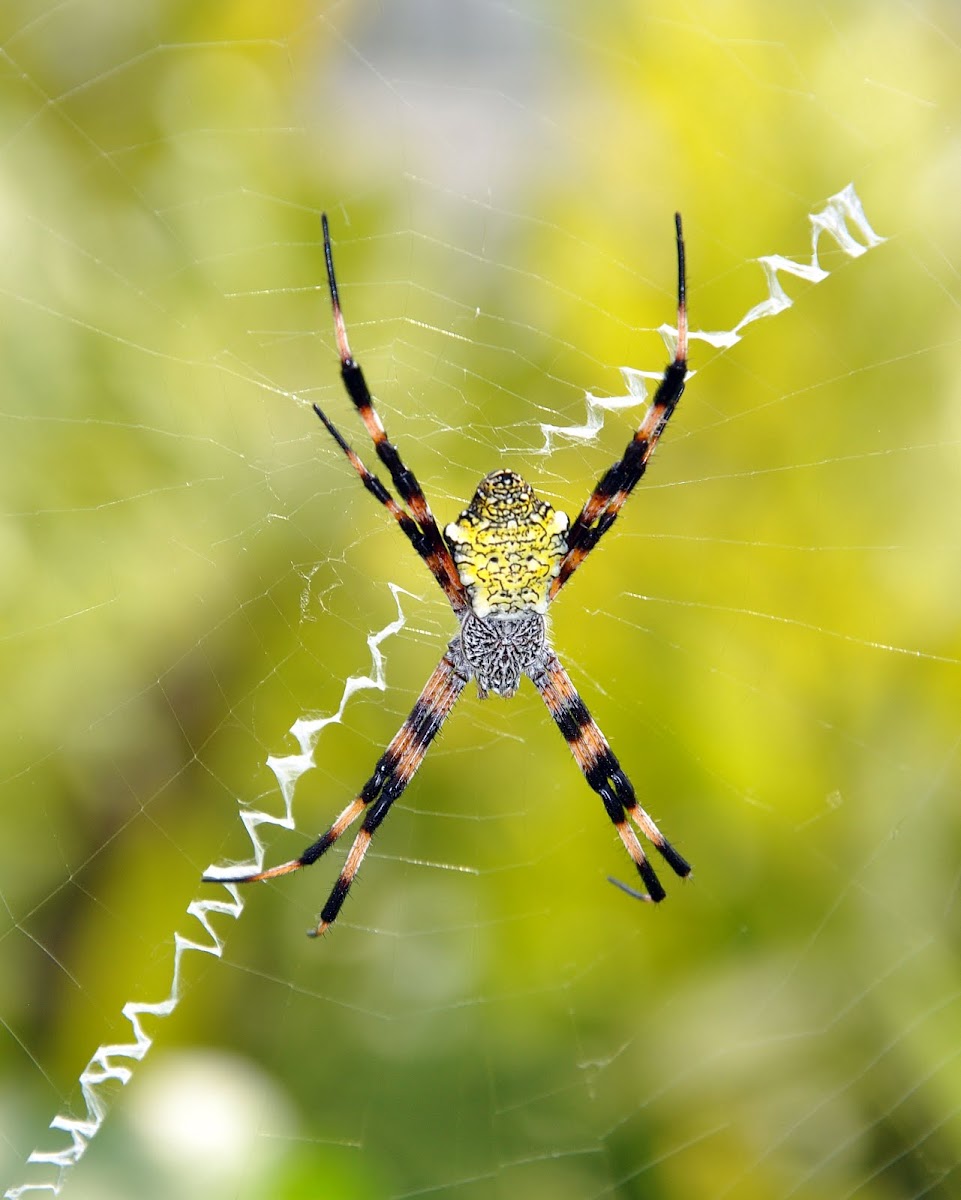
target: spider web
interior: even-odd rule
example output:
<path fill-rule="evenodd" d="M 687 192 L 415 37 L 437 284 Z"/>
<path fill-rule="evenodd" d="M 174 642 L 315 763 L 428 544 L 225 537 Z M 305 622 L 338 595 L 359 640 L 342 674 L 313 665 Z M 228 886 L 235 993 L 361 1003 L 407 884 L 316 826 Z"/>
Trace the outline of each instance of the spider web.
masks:
<path fill-rule="evenodd" d="M 957 15 L 936 5 L 809 14 L 760 5 L 668 7 L 404 3 L 125 8 L 84 1 L 6 6 L 1 21 L 2 418 L 5 833 L 2 852 L 3 1185 L 7 1194 L 234 1196 L 949 1196 L 961 1193 L 958 951 L 958 418 L 952 401 L 959 330 L 952 115 L 958 105 Z M 445 600 L 314 420 L 315 398 L 373 461 L 337 379 L 319 240 L 319 209 L 329 210 L 350 336 L 387 424 L 444 522 L 458 513 L 482 474 L 504 462 L 571 513 L 629 438 L 672 344 L 674 208 L 685 214 L 693 327 L 690 386 L 639 492 L 553 613 L 553 641 L 652 814 L 696 870 L 654 911 L 605 883 L 625 866 L 607 820 L 531 690 L 504 704 L 466 696 L 377 839 L 337 927 L 318 945 L 303 938 L 341 860 L 255 890 L 198 885 L 209 862 L 291 858 L 347 803 L 402 720 L 453 630 Z"/>

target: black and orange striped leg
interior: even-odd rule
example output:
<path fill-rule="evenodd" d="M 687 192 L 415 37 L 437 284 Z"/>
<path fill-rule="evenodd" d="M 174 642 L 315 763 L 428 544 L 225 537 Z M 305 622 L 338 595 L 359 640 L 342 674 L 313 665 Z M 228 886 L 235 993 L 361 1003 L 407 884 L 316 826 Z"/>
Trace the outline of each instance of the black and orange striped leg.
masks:
<path fill-rule="evenodd" d="M 660 438 L 683 394 L 687 372 L 686 265 L 680 213 L 675 215 L 678 274 L 677 339 L 674 359 L 666 368 L 644 419 L 622 456 L 602 477 L 568 531 L 568 549 L 549 593 L 552 600 L 615 521 L 620 510 L 644 474 Z"/>
<path fill-rule="evenodd" d="M 655 823 L 637 801 L 633 787 L 556 655 L 549 651 L 542 670 L 531 676 L 589 785 L 602 798 L 605 808 L 637 870 L 647 890 L 644 894 L 625 887 L 629 893 L 647 901 L 660 902 L 666 894 L 629 821 L 634 822 L 678 876 L 687 878 L 692 868 L 660 832 Z"/>
<path fill-rule="evenodd" d="M 322 910 L 319 922 L 310 936 L 320 936 L 337 917 L 377 829 L 393 803 L 408 785 L 423 760 L 430 745 L 449 715 L 467 681 L 456 669 L 446 653 L 429 680 L 404 723 L 379 760 L 372 775 L 356 798 L 348 805 L 327 830 L 296 859 L 257 873 L 234 876 L 217 873 L 203 876 L 206 882 L 243 883 L 267 880 L 291 873 L 313 864 L 334 844 L 362 813 L 366 814 L 331 893 Z"/>
<path fill-rule="evenodd" d="M 429 540 L 407 511 L 398 504 L 389 490 L 378 477 L 371 472 L 319 406 L 314 404 L 313 409 L 348 460 L 368 492 L 388 510 L 412 545 L 417 554 L 421 557 L 447 596 L 455 612 L 459 612 L 466 608 L 467 602 L 465 590 L 458 577 L 456 589 L 452 586 L 445 566 L 433 549 Z"/>
<path fill-rule="evenodd" d="M 373 442 L 377 455 L 389 472 L 393 484 L 402 502 L 408 505 L 424 539 L 426 550 L 422 555 L 436 575 L 440 571 L 447 580 L 446 591 L 453 601 L 453 594 L 461 597 L 461 608 L 466 607 L 466 597 L 450 551 L 442 535 L 419 482 L 414 474 L 403 461 L 396 447 L 388 440 L 386 431 L 375 409 L 373 399 L 360 366 L 351 353 L 334 270 L 332 249 L 327 216 L 322 214 L 322 225 L 326 268 L 343 383 Z"/>

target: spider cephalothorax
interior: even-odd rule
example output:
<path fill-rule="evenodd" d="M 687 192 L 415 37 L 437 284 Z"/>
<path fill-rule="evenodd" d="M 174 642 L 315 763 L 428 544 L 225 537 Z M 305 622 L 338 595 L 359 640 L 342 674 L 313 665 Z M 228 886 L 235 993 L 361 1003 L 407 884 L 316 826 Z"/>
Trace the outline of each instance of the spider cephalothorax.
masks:
<path fill-rule="evenodd" d="M 455 671 L 466 681 L 475 678 L 479 697 L 484 700 L 490 691 L 505 698 L 513 697 L 524 675 L 532 677 L 545 666 L 547 648 L 545 618 L 535 611 L 520 612 L 514 615 L 480 617 L 468 610 L 462 617 L 461 630 L 449 645 L 448 652 Z"/>
<path fill-rule="evenodd" d="M 690 866 L 674 849 L 636 799 L 635 790 L 547 640 L 545 615 L 551 602 L 610 527 L 646 469 L 656 445 L 683 392 L 687 366 L 684 242 L 677 214 L 678 296 L 676 349 L 642 423 L 619 460 L 600 479 L 574 522 L 544 501 L 515 472 L 502 468 L 483 478 L 468 508 L 441 533 L 418 481 L 388 439 L 359 366 L 351 354 L 338 293 L 326 215 L 322 219 L 326 265 L 343 382 L 395 487 L 399 502 L 378 477 L 372 474 L 317 405 L 315 411 L 369 492 L 388 510 L 446 595 L 461 626 L 408 716 L 356 798 L 299 858 L 270 869 L 239 873 L 233 868 L 211 870 L 204 879 L 235 883 L 274 878 L 315 863 L 361 814 L 365 816 L 312 935 L 322 934 L 338 915 L 376 829 L 410 781 L 465 686 L 475 679 L 479 695 L 513 696 L 525 675 L 539 691 L 588 783 L 599 796 L 648 891 L 625 890 L 643 900 L 658 902 L 666 895 L 630 822 L 638 827 L 680 877 L 690 875 Z"/>

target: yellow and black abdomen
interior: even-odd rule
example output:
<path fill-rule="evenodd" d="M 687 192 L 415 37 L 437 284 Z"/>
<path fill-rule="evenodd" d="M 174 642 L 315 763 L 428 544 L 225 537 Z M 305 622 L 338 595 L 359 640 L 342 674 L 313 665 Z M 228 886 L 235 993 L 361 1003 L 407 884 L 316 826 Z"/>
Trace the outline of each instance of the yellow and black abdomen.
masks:
<path fill-rule="evenodd" d="M 548 603 L 548 588 L 559 572 L 561 560 L 567 550 L 568 516 L 537 497 L 529 485 L 516 473 L 502 469 L 484 477 L 467 509 L 444 530 L 460 577 L 466 589 L 473 612 L 480 617 L 513 615 L 525 612 L 545 613 Z"/>

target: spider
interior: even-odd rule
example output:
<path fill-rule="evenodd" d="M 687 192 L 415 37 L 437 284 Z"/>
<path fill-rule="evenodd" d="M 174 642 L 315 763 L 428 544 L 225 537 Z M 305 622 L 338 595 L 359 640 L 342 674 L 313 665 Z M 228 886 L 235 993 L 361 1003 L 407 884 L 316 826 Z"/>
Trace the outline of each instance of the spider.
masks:
<path fill-rule="evenodd" d="M 676 349 L 642 422 L 619 460 L 601 477 L 574 522 L 539 497 L 516 472 L 502 467 L 483 478 L 467 508 L 441 532 L 421 487 L 386 434 L 361 369 L 351 353 L 335 275 L 327 216 L 322 216 L 324 255 L 343 382 L 400 500 L 367 467 L 318 405 L 313 409 L 366 488 L 391 515 L 444 592 L 460 626 L 407 717 L 356 798 L 298 858 L 265 870 L 237 875 L 228 868 L 204 875 L 208 882 L 243 883 L 273 879 L 314 864 L 362 814 L 364 818 L 311 936 L 321 936 L 337 918 L 375 833 L 392 806 L 410 782 L 466 685 L 474 679 L 480 696 L 513 697 L 525 675 L 538 690 L 591 788 L 599 795 L 647 891 L 642 892 L 611 880 L 639 900 L 658 903 L 666 894 L 630 822 L 636 825 L 680 878 L 692 870 L 637 801 L 632 784 L 548 641 L 546 621 L 547 608 L 608 530 L 641 477 L 684 390 L 687 363 L 686 272 L 681 216 L 674 214 L 678 269 Z"/>

